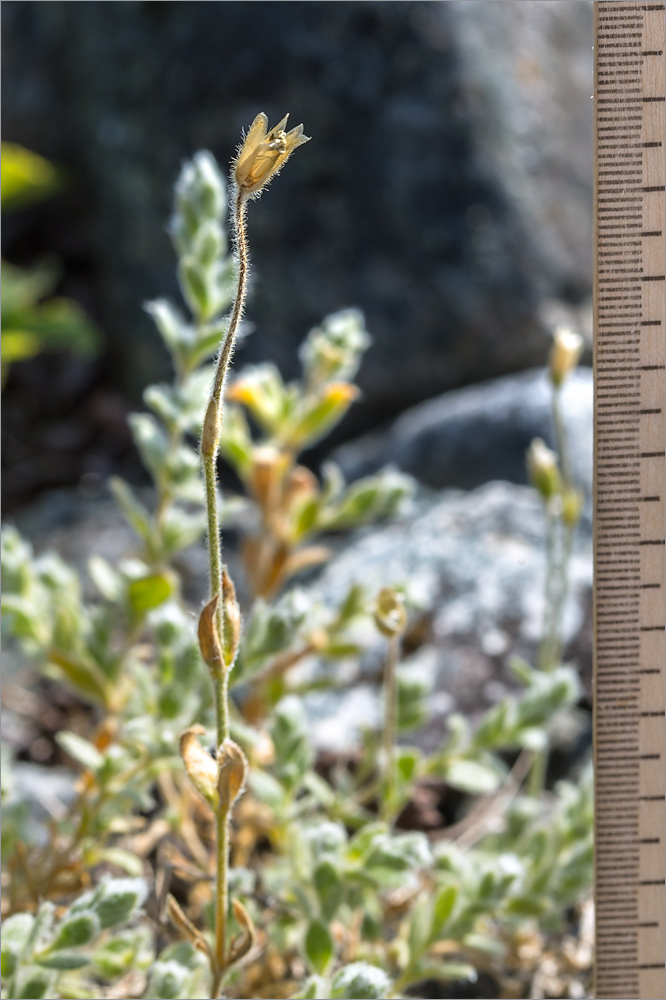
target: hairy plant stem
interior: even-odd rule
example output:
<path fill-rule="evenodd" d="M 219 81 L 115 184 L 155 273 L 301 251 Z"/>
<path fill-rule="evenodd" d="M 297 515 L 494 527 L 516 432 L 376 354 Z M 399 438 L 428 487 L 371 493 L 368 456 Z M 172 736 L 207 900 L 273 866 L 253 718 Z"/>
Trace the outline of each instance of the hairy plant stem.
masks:
<path fill-rule="evenodd" d="M 390 824 L 392 820 L 395 806 L 395 748 L 397 732 L 397 693 L 396 670 L 398 659 L 400 636 L 395 634 L 389 638 L 384 680 L 385 714 L 383 742 L 385 777 L 384 792 L 382 806 L 382 814 L 385 821 Z"/>
<path fill-rule="evenodd" d="M 222 549 L 219 527 L 217 484 L 217 460 L 222 423 L 224 387 L 245 305 L 249 264 L 247 240 L 245 230 L 246 196 L 236 190 L 233 213 L 233 229 L 238 269 L 236 291 L 229 326 L 218 357 L 202 431 L 200 447 L 203 467 L 208 528 L 210 587 L 210 599 L 217 597 L 216 624 L 221 643 L 224 649 L 224 620 L 222 610 Z M 220 807 L 216 814 L 215 947 L 211 999 L 217 1000 L 223 983 L 226 969 L 229 854 L 229 808 Z M 229 738 L 228 666 L 222 663 L 212 674 L 215 698 L 217 747 Z"/>

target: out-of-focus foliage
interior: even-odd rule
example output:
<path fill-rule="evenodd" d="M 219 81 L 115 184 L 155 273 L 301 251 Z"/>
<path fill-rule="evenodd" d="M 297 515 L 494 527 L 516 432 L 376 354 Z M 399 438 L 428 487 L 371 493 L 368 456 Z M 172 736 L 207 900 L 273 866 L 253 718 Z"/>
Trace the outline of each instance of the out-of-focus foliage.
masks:
<path fill-rule="evenodd" d="M 435 753 L 424 753 L 412 737 L 427 714 L 431 690 L 399 664 L 400 638 L 409 614 L 398 591 L 367 592 L 354 585 L 336 608 L 319 606 L 306 586 L 284 590 L 293 576 L 328 557 L 319 536 L 395 513 L 411 489 L 407 478 L 391 471 L 348 486 L 333 465 L 318 479 L 296 456 L 340 420 L 354 397 L 353 379 L 369 339 L 360 312 L 347 310 L 326 318 L 306 339 L 301 352 L 302 379 L 288 385 L 269 364 L 241 372 L 229 387 L 221 453 L 234 467 L 248 495 L 221 507 L 227 520 L 244 505 L 244 557 L 252 599 L 245 609 L 239 655 L 232 673 L 231 735 L 250 761 L 246 793 L 235 805 L 231 849 L 229 928 L 234 962 L 224 987 L 227 997 L 370 998 L 417 996 L 424 980 L 460 984 L 487 970 L 498 977 L 525 935 L 561 934 L 570 912 L 589 892 L 592 869 L 592 784 L 589 770 L 547 792 L 543 780 L 545 761 L 563 714 L 570 717 L 581 691 L 576 670 L 561 662 L 560 605 L 567 564 L 557 557 L 556 607 L 549 608 L 539 664 L 514 662 L 518 690 L 485 712 L 473 727 L 461 716 L 448 718 L 448 733 Z M 199 788 L 216 767 L 208 750 L 215 728 L 208 673 L 198 647 L 194 617 L 183 601 L 177 556 L 203 534 L 199 462 L 193 441 L 200 430 L 211 372 L 208 360 L 224 333 L 234 276 L 222 222 L 226 199 L 223 177 L 210 153 L 199 153 L 180 175 L 171 230 L 190 318 L 165 300 L 147 306 L 173 356 L 174 382 L 146 389 L 148 412 L 132 416 L 132 433 L 156 489 L 152 508 L 120 479 L 114 485 L 117 500 L 137 536 L 137 555 L 114 564 L 93 556 L 88 571 L 97 595 L 87 599 L 77 574 L 54 554 L 37 555 L 14 529 L 3 531 L 4 629 L 32 663 L 95 708 L 90 732 L 61 732 L 58 742 L 79 773 L 74 804 L 44 826 L 32 821 L 18 784 L 3 778 L 6 925 L 2 953 L 3 997 L 96 997 L 197 998 L 210 995 L 213 916 L 211 833 L 221 785 L 201 799 L 187 783 L 178 743 L 186 730 Z M 359 655 L 368 641 L 388 647 L 383 724 L 366 730 L 361 755 L 340 754 L 326 769 L 317 758 L 302 698 L 305 689 L 337 684 L 338 661 Z M 464 815 L 433 837 L 399 827 L 404 811 L 433 780 L 466 796 Z M 563 501 L 571 487 L 563 473 L 543 501 L 568 540 L 575 521 Z M 292 667 L 317 657 L 324 668 L 313 681 L 296 680 Z M 109 869 L 126 877 L 105 881 Z"/>
<path fill-rule="evenodd" d="M 51 297 L 60 280 L 60 268 L 54 260 L 44 261 L 30 269 L 21 269 L 2 260 L 2 379 L 3 385 L 11 364 L 33 356 L 43 350 L 70 350 L 76 353 L 93 353 L 99 345 L 99 332 L 93 323 L 76 303 L 61 297 Z M 58 172 L 48 161 L 15 144 L 2 143 L 2 211 L 13 210 L 50 197 L 61 188 L 61 180 Z"/>
<path fill-rule="evenodd" d="M 7 142 L 3 142 L 1 148 L 1 197 L 3 210 L 14 209 L 39 201 L 57 192 L 61 185 L 61 179 L 55 167 L 47 160 L 17 144 Z"/>

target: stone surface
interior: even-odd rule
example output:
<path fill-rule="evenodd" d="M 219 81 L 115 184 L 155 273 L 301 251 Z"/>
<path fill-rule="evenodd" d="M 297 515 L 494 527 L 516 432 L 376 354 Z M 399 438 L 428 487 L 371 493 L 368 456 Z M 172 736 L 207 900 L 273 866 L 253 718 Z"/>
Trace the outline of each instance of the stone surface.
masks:
<path fill-rule="evenodd" d="M 176 293 L 173 256 L 165 230 L 173 183 L 182 159 L 207 146 L 226 164 L 244 128 L 262 108 L 273 122 L 288 110 L 313 138 L 250 216 L 254 280 L 248 318 L 258 328 L 239 354 L 238 362 L 275 359 L 290 376 L 296 368 L 296 346 L 325 313 L 355 304 L 364 310 L 375 342 L 360 376 L 365 398 L 339 433 L 348 437 L 446 389 L 543 362 L 548 342 L 539 306 L 546 297 L 578 301 L 590 293 L 592 252 L 591 198 L 592 186 L 592 5 L 586 0 L 476 0 L 424 3 L 154 3 L 3 3 L 3 134 L 55 159 L 69 174 L 69 190 L 57 201 L 10 218 L 4 235 L 13 254 L 30 258 L 36 246 L 61 256 L 68 276 L 63 289 L 82 298 L 109 335 L 105 377 L 113 376 L 136 396 L 167 362 L 141 305 L 146 298 Z"/>
<path fill-rule="evenodd" d="M 447 490 L 417 503 L 416 510 L 399 522 L 366 529 L 350 539 L 310 588 L 324 603 L 336 605 L 352 583 L 362 583 L 370 596 L 386 585 L 404 585 L 411 605 L 411 628 L 407 635 L 407 647 L 418 647 L 404 667 L 429 675 L 432 681 L 431 717 L 419 741 L 432 750 L 442 740 L 449 711 L 460 711 L 473 716 L 515 687 L 507 661 L 516 654 L 534 662 L 544 610 L 545 528 L 543 510 L 532 489 L 495 481 L 470 492 Z M 385 642 L 375 637 L 361 663 L 359 704 L 353 704 L 354 693 L 325 692 L 309 696 L 316 740 L 324 746 L 352 744 L 358 737 L 358 725 L 372 723 L 380 713 L 377 683 L 385 654 Z M 577 663 L 588 692 L 591 678 L 591 600 L 592 566 L 591 533 L 588 523 L 580 527 L 570 567 L 570 590 L 563 617 L 565 657 Z M 349 679 L 360 674 L 356 665 L 349 664 Z M 330 666 L 318 665 L 314 670 L 330 670 Z M 345 677 L 344 667 L 336 668 L 340 677 Z"/>
<path fill-rule="evenodd" d="M 341 446 L 332 456 L 349 480 L 372 473 L 388 464 L 396 466 L 430 487 L 439 488 L 451 486 L 469 489 L 495 478 L 523 485 L 527 480 L 525 454 L 533 438 L 540 437 L 553 447 L 552 392 L 545 369 L 538 369 L 493 380 L 447 393 L 407 410 L 392 424 Z M 589 499 L 592 487 L 593 433 L 593 386 L 591 369 L 581 368 L 569 378 L 562 389 L 562 408 L 573 474 Z"/>

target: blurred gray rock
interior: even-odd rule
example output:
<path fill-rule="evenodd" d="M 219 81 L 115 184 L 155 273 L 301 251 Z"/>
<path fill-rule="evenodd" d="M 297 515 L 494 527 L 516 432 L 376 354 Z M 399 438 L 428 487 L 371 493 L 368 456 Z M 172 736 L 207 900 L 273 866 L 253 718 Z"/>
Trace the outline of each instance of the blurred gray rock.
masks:
<path fill-rule="evenodd" d="M 548 341 L 538 307 L 545 297 L 577 302 L 590 294 L 592 258 L 592 4 L 586 0 L 309 3 L 28 3 L 9 0 L 2 5 L 4 135 L 56 160 L 69 171 L 70 189 L 61 199 L 9 219 L 5 235 L 11 248 L 41 243 L 62 257 L 72 278 L 65 291 L 81 290 L 109 337 L 109 371 L 136 395 L 167 361 L 141 304 L 146 298 L 176 294 L 173 257 L 165 227 L 180 161 L 206 146 L 227 164 L 242 131 L 262 109 L 276 122 L 288 110 L 313 138 L 250 216 L 254 285 L 247 318 L 258 328 L 239 353 L 238 362 L 275 359 L 290 377 L 296 370 L 296 348 L 309 328 L 327 313 L 354 304 L 364 309 L 375 342 L 360 376 L 364 397 L 338 434 L 349 437 L 424 399 L 461 385 L 543 363 Z"/>
<path fill-rule="evenodd" d="M 31 843 L 40 846 L 49 844 L 49 834 L 48 821 L 54 818 L 62 820 L 76 797 L 76 775 L 62 767 L 44 767 L 36 764 L 20 761 L 13 761 L 11 767 L 11 780 L 9 792 L 6 801 L 3 795 L 3 807 L 8 807 L 8 816 L 13 808 L 19 807 L 26 813 L 24 821 L 29 822 Z"/>
<path fill-rule="evenodd" d="M 412 475 L 422 483 L 435 488 L 450 486 L 470 489 L 495 478 L 519 484 L 527 483 L 525 454 L 533 438 L 540 437 L 554 447 L 551 399 L 552 391 L 545 369 L 538 369 L 478 384 L 444 394 L 406 411 L 390 426 L 363 436 L 338 448 L 332 456 L 349 480 L 374 472 L 390 463 Z M 593 385 L 591 369 L 581 368 L 571 375 L 562 389 L 562 408 L 573 474 L 589 499 L 592 489 L 593 429 Z"/>
<path fill-rule="evenodd" d="M 442 741 L 449 712 L 461 711 L 473 718 L 517 686 L 507 664 L 515 654 L 534 662 L 543 619 L 545 574 L 545 526 L 542 506 L 532 489 L 496 481 L 470 492 L 447 490 L 417 504 L 417 509 L 398 523 L 365 529 L 350 540 L 312 585 L 311 591 L 326 604 L 337 605 L 354 582 L 362 584 L 370 596 L 386 585 L 404 585 L 411 608 L 411 628 L 407 634 L 407 648 L 418 647 L 404 667 L 428 675 L 433 683 L 429 721 L 417 741 L 431 750 Z M 387 644 L 375 634 L 361 663 L 360 685 L 345 692 L 321 691 L 305 696 L 316 742 L 326 749 L 354 746 L 361 726 L 376 723 L 380 716 L 378 684 Z M 590 526 L 583 524 L 579 530 L 570 567 L 570 588 L 563 619 L 566 658 L 577 663 L 588 691 L 591 678 L 591 615 L 592 547 Z M 310 664 L 309 671 L 330 672 L 330 664 Z M 336 678 L 345 678 L 345 666 L 336 667 Z M 358 665 L 348 664 L 350 684 L 355 668 L 358 678 Z"/>

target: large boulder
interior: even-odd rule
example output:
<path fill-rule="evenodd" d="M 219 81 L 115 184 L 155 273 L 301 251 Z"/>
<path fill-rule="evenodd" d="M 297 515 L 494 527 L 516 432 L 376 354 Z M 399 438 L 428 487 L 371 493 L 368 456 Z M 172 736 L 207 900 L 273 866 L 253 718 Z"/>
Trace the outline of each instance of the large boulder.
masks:
<path fill-rule="evenodd" d="M 332 455 L 349 481 L 372 473 L 390 463 L 409 473 L 424 484 L 438 489 L 449 486 L 471 489 L 495 478 L 519 484 L 527 483 L 526 452 L 534 437 L 542 437 L 550 447 L 555 445 L 552 411 L 552 389 L 545 369 L 537 369 L 481 383 L 447 393 L 407 410 L 394 423 L 339 447 Z M 590 500 L 592 489 L 593 427 L 593 386 L 591 369 L 581 368 L 568 378 L 562 389 L 561 406 L 574 478 Z"/>
<path fill-rule="evenodd" d="M 348 436 L 447 389 L 543 362 L 548 338 L 540 311 L 544 298 L 582 299 L 591 288 L 592 109 L 592 3 L 575 0 L 357 3 L 8 3 L 2 4 L 4 135 L 54 159 L 69 171 L 69 191 L 61 200 L 10 220 L 6 235 L 13 253 L 44 245 L 64 258 L 70 277 L 64 291 L 81 290 L 109 336 L 109 368 L 135 396 L 167 363 L 141 304 L 147 297 L 176 294 L 173 255 L 165 229 L 173 182 L 183 158 L 206 146 L 226 165 L 244 128 L 261 109 L 275 122 L 288 110 L 313 138 L 250 216 L 254 281 L 248 319 L 258 327 L 239 354 L 239 362 L 273 359 L 293 375 L 298 342 L 324 314 L 352 304 L 364 309 L 375 343 L 360 376 L 365 399 L 345 423 Z"/>

